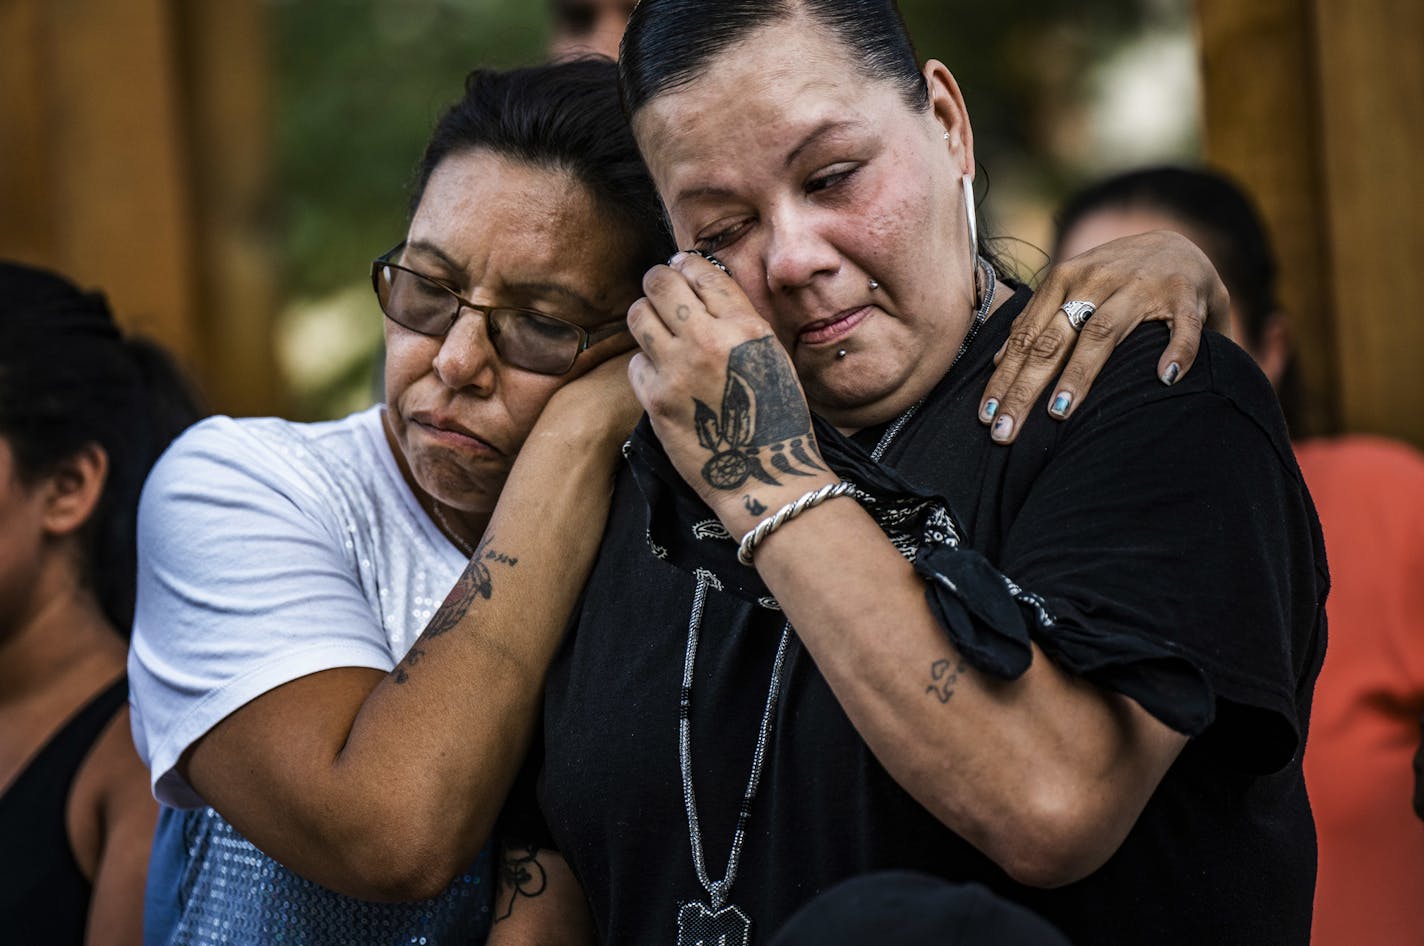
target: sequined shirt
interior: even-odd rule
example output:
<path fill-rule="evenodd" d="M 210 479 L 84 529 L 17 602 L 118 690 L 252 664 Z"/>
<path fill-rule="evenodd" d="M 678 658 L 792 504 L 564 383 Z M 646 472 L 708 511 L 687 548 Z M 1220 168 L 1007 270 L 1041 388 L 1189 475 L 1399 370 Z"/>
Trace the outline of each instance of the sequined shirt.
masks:
<path fill-rule="evenodd" d="M 154 468 L 140 503 L 138 592 L 130 667 L 135 743 L 150 768 L 156 796 L 165 804 L 150 871 L 146 939 L 150 943 L 434 944 L 483 942 L 489 919 L 489 858 L 485 853 L 437 899 L 411 904 L 374 904 L 349 899 L 298 877 L 258 851 L 200 798 L 175 769 L 181 754 L 220 720 L 256 697 L 303 675 L 338 667 L 389 669 L 409 649 L 457 578 L 465 560 L 422 511 L 391 455 L 378 406 L 332 423 L 298 424 L 276 419 L 210 418 L 182 435 Z"/>

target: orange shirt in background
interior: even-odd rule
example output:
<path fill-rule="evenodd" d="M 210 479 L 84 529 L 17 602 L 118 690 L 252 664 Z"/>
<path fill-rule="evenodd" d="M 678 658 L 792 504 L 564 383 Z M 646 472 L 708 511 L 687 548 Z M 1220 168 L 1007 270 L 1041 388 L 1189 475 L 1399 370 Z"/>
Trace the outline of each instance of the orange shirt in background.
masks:
<path fill-rule="evenodd" d="M 1297 458 L 1322 523 L 1332 583 L 1327 605 L 1329 636 L 1326 658 L 1315 691 L 1304 769 L 1320 842 L 1313 939 L 1315 946 L 1390 946 L 1424 943 L 1424 824 L 1413 811 L 1413 757 L 1420 744 L 1424 697 L 1424 456 L 1402 444 L 1371 436 L 1297 442 Z"/>

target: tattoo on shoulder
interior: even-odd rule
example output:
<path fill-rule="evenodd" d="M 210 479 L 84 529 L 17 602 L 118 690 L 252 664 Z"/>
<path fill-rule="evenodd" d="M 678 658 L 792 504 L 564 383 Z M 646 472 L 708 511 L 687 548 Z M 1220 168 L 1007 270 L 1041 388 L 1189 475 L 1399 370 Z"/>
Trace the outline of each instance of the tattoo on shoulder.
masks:
<path fill-rule="evenodd" d="M 511 916 L 516 902 L 521 897 L 534 898 L 543 894 L 547 886 L 547 874 L 538 859 L 539 849 L 529 846 L 520 850 L 506 849 L 501 859 L 500 867 L 501 887 L 499 897 L 509 897 L 503 911 L 496 915 L 493 922 L 497 923 Z"/>
<path fill-rule="evenodd" d="M 491 546 L 492 537 L 487 531 L 471 556 L 463 572 L 427 626 L 421 637 L 424 641 L 444 635 L 457 626 L 477 599 L 490 599 L 494 591 L 491 567 L 497 565 L 512 568 L 518 565 L 518 558 L 495 550 Z M 426 653 L 417 643 L 406 655 L 393 672 L 395 682 L 402 684 L 409 680 L 409 671 L 425 657 Z"/>
<path fill-rule="evenodd" d="M 769 485 L 781 484 L 776 474 L 796 477 L 813 475 L 812 470 L 824 470 L 807 449 L 814 446 L 810 415 L 787 356 L 772 335 L 739 344 L 729 353 L 726 380 L 720 413 L 695 398 L 694 424 L 700 445 L 712 454 L 702 470 L 702 477 L 716 489 L 735 490 L 752 478 Z"/>
<path fill-rule="evenodd" d="M 956 686 L 961 675 L 967 672 L 967 666 L 962 659 L 956 663 L 946 659 L 940 659 L 933 662 L 930 669 L 931 681 L 926 687 L 926 693 L 934 696 L 942 704 L 947 704 L 954 694 Z"/>

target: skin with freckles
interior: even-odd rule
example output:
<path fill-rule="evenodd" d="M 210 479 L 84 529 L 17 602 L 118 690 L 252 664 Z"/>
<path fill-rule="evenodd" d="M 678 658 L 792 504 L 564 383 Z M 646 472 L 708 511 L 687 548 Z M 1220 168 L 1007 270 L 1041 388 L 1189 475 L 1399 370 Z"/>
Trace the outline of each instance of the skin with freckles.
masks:
<path fill-rule="evenodd" d="M 627 247 L 602 224 L 605 216 L 587 190 L 568 174 L 476 151 L 449 157 L 433 173 L 413 219 L 401 264 L 451 287 L 471 302 L 529 307 L 591 329 L 620 317 L 636 294 L 636 276 L 629 271 Z M 504 364 L 489 344 L 482 315 L 466 308 L 444 339 L 425 336 L 386 320 L 387 430 L 407 479 L 423 501 L 441 503 L 442 514 L 472 546 L 480 537 L 520 448 L 552 393 L 630 342 L 625 334 L 593 345 L 568 374 L 551 377 Z"/>
<path fill-rule="evenodd" d="M 665 198 L 678 244 L 711 252 L 729 267 L 737 283 L 789 353 L 813 409 L 842 428 L 858 428 L 892 418 L 928 391 L 946 371 L 968 327 L 973 307 L 973 281 L 960 177 L 974 172 L 972 131 L 957 84 L 942 64 L 932 61 L 924 69 L 932 93 L 929 110 L 911 111 L 892 84 L 837 82 L 856 67 L 841 47 L 790 21 L 757 32 L 733 56 L 719 60 L 717 83 L 698 82 L 656 97 L 634 117 L 634 129 L 642 143 L 656 184 Z"/>

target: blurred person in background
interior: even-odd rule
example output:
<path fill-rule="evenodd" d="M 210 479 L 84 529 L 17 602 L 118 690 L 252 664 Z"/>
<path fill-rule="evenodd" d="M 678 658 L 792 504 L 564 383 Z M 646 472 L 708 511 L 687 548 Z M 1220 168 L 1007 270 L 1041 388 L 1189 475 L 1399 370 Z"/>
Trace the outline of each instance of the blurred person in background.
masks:
<path fill-rule="evenodd" d="M 620 41 L 629 17 L 637 0 L 551 0 L 552 32 L 550 43 L 550 57 L 556 60 L 591 54 L 601 55 L 616 60 Z"/>
<path fill-rule="evenodd" d="M 167 443 L 199 415 L 194 398 L 166 354 L 148 342 L 122 336 L 101 294 L 81 291 L 61 276 L 20 264 L 0 261 L 0 787 L 0 938 L 12 943 L 131 944 L 140 943 L 144 877 L 157 810 L 131 737 L 124 660 L 134 601 L 136 512 L 142 480 Z"/>
<path fill-rule="evenodd" d="M 185 434 L 154 471 L 142 501 L 140 588 L 131 661 L 136 739 L 164 809 L 149 882 L 148 941 L 266 943 L 280 935 L 308 942 L 478 942 L 488 925 L 493 879 L 483 847 L 528 743 L 550 662 L 596 552 L 624 439 L 640 413 L 627 382 L 625 315 L 646 269 L 671 251 L 657 199 L 622 115 L 612 62 L 590 60 L 468 77 L 465 96 L 438 121 L 420 165 L 408 233 L 371 267 L 385 321 L 387 402 L 333 423 L 214 418 Z M 1102 315 L 1109 339 L 1126 333 L 1150 300 L 1173 299 L 1159 314 L 1176 322 L 1170 356 L 1189 363 L 1202 310 L 1225 293 L 1199 250 L 1175 237 L 1126 241 L 1059 268 L 1064 291 L 1141 294 Z M 1007 360 L 995 383 L 1032 401 L 1030 378 L 1052 375 L 1070 355 L 1067 331 L 1051 350 Z M 1045 302 L 1024 324 L 1051 324 L 1057 313 Z"/>
<path fill-rule="evenodd" d="M 1318 683 L 1304 766 L 1319 842 L 1313 940 L 1319 946 L 1413 942 L 1424 934 L 1424 826 L 1411 808 L 1416 783 L 1412 760 L 1421 743 L 1420 718 L 1424 710 L 1424 456 L 1403 443 L 1363 434 L 1296 440 L 1293 447 L 1322 522 L 1333 580 L 1326 611 L 1332 636 Z M 1206 250 L 1230 291 L 1229 323 L 1220 328 L 1251 354 L 1280 395 L 1290 421 L 1295 400 L 1289 322 L 1276 297 L 1277 263 L 1264 226 L 1247 193 L 1223 175 L 1207 169 L 1160 167 L 1133 171 L 1098 182 L 1069 199 L 1059 213 L 1055 258 L 1066 258 L 1118 237 L 1160 229 L 1180 231 Z"/>

